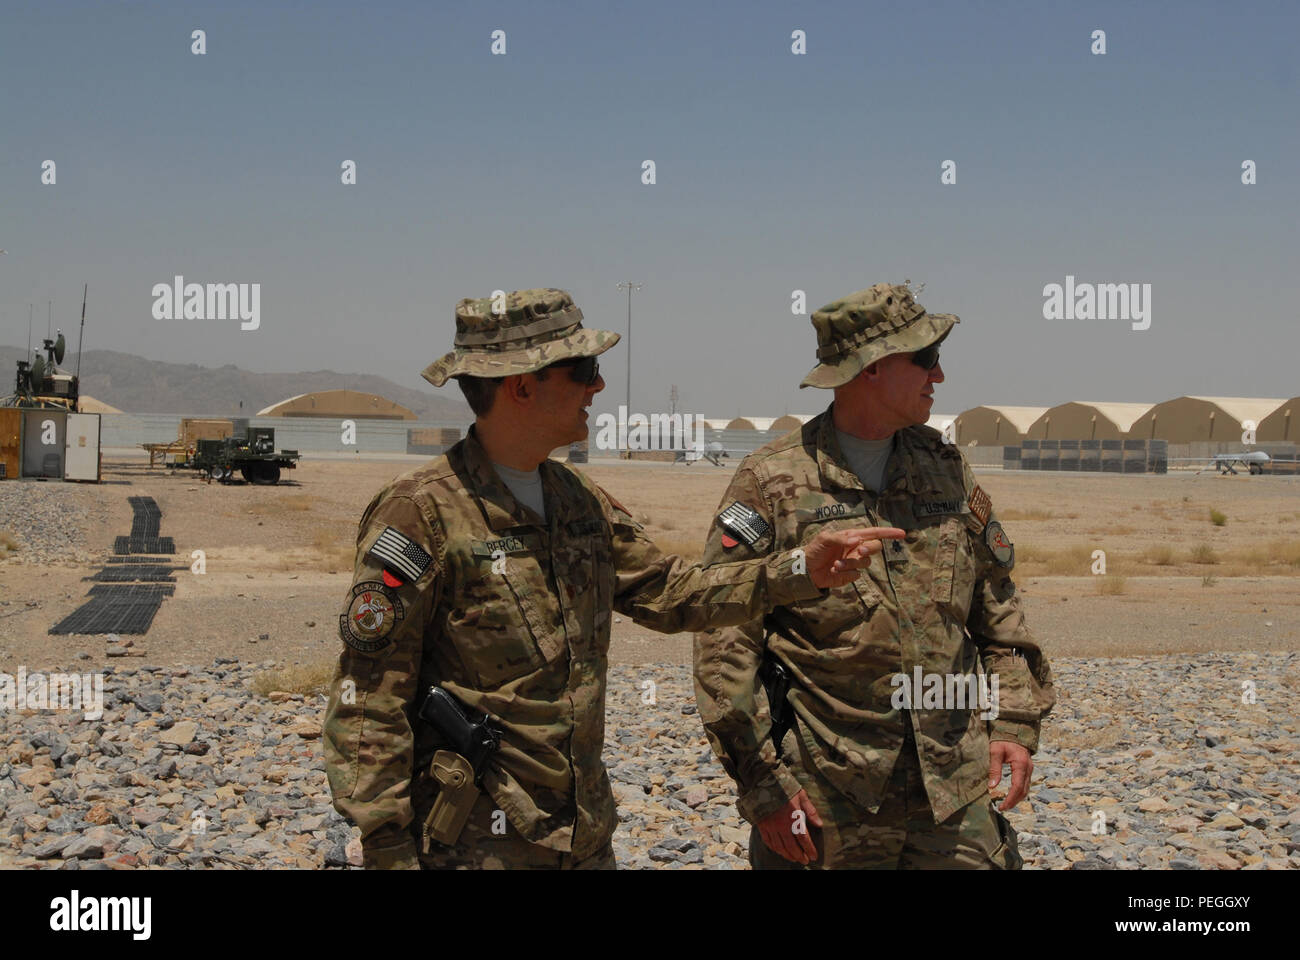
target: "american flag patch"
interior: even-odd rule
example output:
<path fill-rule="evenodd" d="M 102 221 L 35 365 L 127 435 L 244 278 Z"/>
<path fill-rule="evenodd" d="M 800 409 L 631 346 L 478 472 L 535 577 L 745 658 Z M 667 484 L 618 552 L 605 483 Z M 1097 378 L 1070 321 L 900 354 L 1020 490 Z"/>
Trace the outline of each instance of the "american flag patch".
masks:
<path fill-rule="evenodd" d="M 992 507 L 990 497 L 976 484 L 968 501 L 972 513 L 978 518 L 981 524 L 987 525 Z"/>
<path fill-rule="evenodd" d="M 394 571 L 405 575 L 409 581 L 417 581 L 429 567 L 432 558 L 421 548 L 392 527 L 387 527 L 371 547 L 368 552 Z"/>
<path fill-rule="evenodd" d="M 721 512 L 717 518 L 719 525 L 751 547 L 769 532 L 770 528 L 758 512 L 748 506 L 737 501 Z"/>

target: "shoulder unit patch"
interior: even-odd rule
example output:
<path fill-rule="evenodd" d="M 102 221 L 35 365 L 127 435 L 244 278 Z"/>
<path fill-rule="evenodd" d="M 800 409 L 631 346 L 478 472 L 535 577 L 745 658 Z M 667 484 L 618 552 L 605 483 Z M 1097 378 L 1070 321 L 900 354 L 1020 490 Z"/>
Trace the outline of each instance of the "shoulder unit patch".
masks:
<path fill-rule="evenodd" d="M 996 562 L 1001 566 L 1008 569 L 1014 566 L 1014 546 L 1009 539 L 998 521 L 994 520 L 985 526 L 985 543 L 993 555 Z"/>
<path fill-rule="evenodd" d="M 354 585 L 348 608 L 340 617 L 340 636 L 348 646 L 361 653 L 375 653 L 390 644 L 389 636 L 394 628 L 404 617 L 404 607 L 401 598 L 379 581 L 364 581 Z"/>
<path fill-rule="evenodd" d="M 742 541 L 751 547 L 771 529 L 756 510 L 738 501 L 722 511 L 716 518 L 724 531 L 722 539 L 724 546 L 733 546 Z"/>

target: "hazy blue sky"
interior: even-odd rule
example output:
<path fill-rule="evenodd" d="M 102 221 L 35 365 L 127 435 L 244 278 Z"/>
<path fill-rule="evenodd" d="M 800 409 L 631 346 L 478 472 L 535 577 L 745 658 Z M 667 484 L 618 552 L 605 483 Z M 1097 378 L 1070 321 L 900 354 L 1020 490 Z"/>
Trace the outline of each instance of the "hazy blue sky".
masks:
<path fill-rule="evenodd" d="M 1047 405 L 1077 399 L 1160 400 L 1183 394 L 1286 396 L 1299 394 L 1300 164 L 1297 3 L 792 3 L 760 2 L 278 3 L 4 2 L 0 9 L 0 303 L 0 343 L 23 344 L 30 301 L 42 333 L 47 298 L 65 331 L 75 327 L 83 281 L 91 286 L 86 348 L 115 348 L 162 360 L 283 371 L 322 369 L 375 373 L 430 390 L 418 371 L 450 347 L 454 301 L 500 289 L 555 285 L 571 290 L 591 326 L 625 331 L 625 300 L 615 282 L 635 279 L 633 409 L 662 410 L 674 382 L 687 410 L 713 416 L 819 412 L 830 393 L 797 389 L 816 348 L 808 317 L 790 314 L 791 290 L 807 290 L 809 309 L 880 280 L 925 282 L 922 304 L 963 318 L 946 349 L 936 412 L 993 402 Z M 242 333 L 237 321 L 153 320 L 151 287 L 178 274 L 197 282 L 261 282 L 261 329 Z M 1043 288 L 1070 273 L 1082 282 L 1152 284 L 1151 329 L 1135 332 L 1127 320 L 1043 320 Z M 626 346 L 606 354 L 605 411 L 623 399 Z M 342 161 L 357 161 L 358 185 L 340 185 Z M 506 30 L 507 55 L 490 55 L 492 30 Z M 807 31 L 807 55 L 791 54 L 792 30 Z M 57 162 L 57 185 L 40 184 L 42 161 Z M 207 55 L 190 53 L 194 28 L 206 30 Z M 1241 185 L 1242 161 L 1256 161 L 1258 184 Z M 1106 31 L 1106 55 L 1090 54 L 1092 30 Z M 957 184 L 940 184 L 942 161 L 956 161 Z M 657 184 L 641 184 L 641 162 L 656 161 Z"/>

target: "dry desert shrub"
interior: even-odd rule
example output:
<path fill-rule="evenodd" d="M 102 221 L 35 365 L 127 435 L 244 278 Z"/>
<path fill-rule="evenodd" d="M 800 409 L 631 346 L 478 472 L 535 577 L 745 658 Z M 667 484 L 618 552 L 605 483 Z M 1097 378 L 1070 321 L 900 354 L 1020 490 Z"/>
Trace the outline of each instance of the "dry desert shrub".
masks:
<path fill-rule="evenodd" d="M 1120 595 L 1126 593 L 1126 581 L 1124 577 L 1116 575 L 1105 575 L 1096 578 L 1096 593 L 1099 595 Z"/>
<path fill-rule="evenodd" d="M 0 531 L 0 559 L 3 559 L 19 551 L 19 544 L 15 537 L 6 531 Z"/>
<path fill-rule="evenodd" d="M 1156 545 L 1148 548 L 1144 553 L 1143 558 L 1146 563 L 1153 564 L 1159 566 L 1167 566 L 1175 564 L 1173 548 L 1167 545 Z"/>
<path fill-rule="evenodd" d="M 350 535 L 342 535 L 326 528 L 317 528 L 313 533 L 311 543 L 291 548 L 280 554 L 276 569 L 283 571 L 317 570 L 330 573 L 349 572 L 353 569 L 355 554 L 355 541 Z"/>
<path fill-rule="evenodd" d="M 1001 521 L 1036 521 L 1053 519 L 1057 516 L 1049 510 L 1029 509 L 1018 509 L 1012 508 L 998 511 L 997 518 Z"/>
<path fill-rule="evenodd" d="M 317 568 L 331 572 L 352 570 L 355 557 L 355 543 L 351 537 L 340 537 L 328 529 L 318 529 L 315 533 L 311 548 L 312 556 L 318 560 Z"/>
<path fill-rule="evenodd" d="M 1210 545 L 1202 543 L 1194 547 L 1190 554 L 1190 559 L 1192 563 L 1201 564 L 1216 564 L 1220 562 L 1220 558 Z"/>
<path fill-rule="evenodd" d="M 1225 525 L 1227 519 L 1226 515 L 1215 509 L 1211 508 L 1209 512 L 1209 517 L 1213 525 L 1221 527 Z"/>
<path fill-rule="evenodd" d="M 264 671 L 255 676 L 250 685 L 250 689 L 254 694 L 264 697 L 273 691 L 283 691 L 289 693 L 307 695 L 327 693 L 337 662 L 333 659 L 310 663 Z"/>
<path fill-rule="evenodd" d="M 1044 550 L 1036 548 L 1031 545 L 1016 544 L 1016 560 L 1017 568 L 1033 567 L 1032 574 L 1043 575 L 1083 576 L 1091 573 L 1093 551 L 1100 548 L 1092 545 L 1084 544 L 1076 544 L 1064 549 L 1052 550 Z"/>

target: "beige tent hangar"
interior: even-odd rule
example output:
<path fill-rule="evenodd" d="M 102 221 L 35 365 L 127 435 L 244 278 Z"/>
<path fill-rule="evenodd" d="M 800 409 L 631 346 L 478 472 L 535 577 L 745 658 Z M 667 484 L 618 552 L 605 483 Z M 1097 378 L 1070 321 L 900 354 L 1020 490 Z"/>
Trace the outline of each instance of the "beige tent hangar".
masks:
<path fill-rule="evenodd" d="M 1187 443 L 1199 441 L 1239 442 L 1248 422 L 1257 427 L 1285 402 L 1279 399 L 1207 397 L 1184 396 L 1157 404 L 1148 412 L 1134 422 L 1128 436 L 1134 439 L 1164 439 L 1171 443 Z"/>
<path fill-rule="evenodd" d="M 774 418 L 758 417 L 737 417 L 728 422 L 725 429 L 734 430 L 768 431 L 775 420 Z"/>
<path fill-rule="evenodd" d="M 816 415 L 795 415 L 787 414 L 774 420 L 769 427 L 770 430 L 784 433 L 801 428 L 805 424 Z"/>
<path fill-rule="evenodd" d="M 1133 423 L 1153 408 L 1151 403 L 1096 402 L 1074 401 L 1051 407 L 1030 426 L 1027 436 L 1032 439 L 1100 440 L 1126 438 Z"/>
<path fill-rule="evenodd" d="M 1024 439 L 1033 423 L 1048 410 L 1044 407 L 1010 406 L 997 406 L 983 405 L 962 412 L 956 419 L 957 439 L 963 445 L 1017 445 Z"/>
<path fill-rule="evenodd" d="M 295 396 L 259 410 L 256 416 L 344 418 L 403 420 L 417 420 L 417 416 L 413 411 L 382 396 L 343 389 L 314 392 Z"/>
<path fill-rule="evenodd" d="M 1285 442 L 1296 443 L 1300 441 L 1300 397 L 1293 397 L 1281 403 L 1277 409 L 1258 423 L 1256 442 Z"/>
<path fill-rule="evenodd" d="M 77 408 L 77 412 L 84 413 L 109 414 L 116 414 L 124 412 L 119 409 L 101 401 L 89 395 L 81 394 L 78 399 Z"/>

